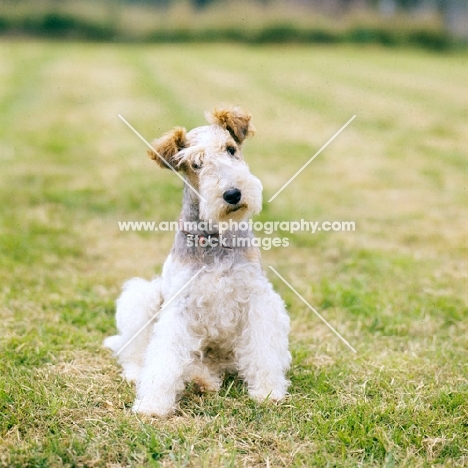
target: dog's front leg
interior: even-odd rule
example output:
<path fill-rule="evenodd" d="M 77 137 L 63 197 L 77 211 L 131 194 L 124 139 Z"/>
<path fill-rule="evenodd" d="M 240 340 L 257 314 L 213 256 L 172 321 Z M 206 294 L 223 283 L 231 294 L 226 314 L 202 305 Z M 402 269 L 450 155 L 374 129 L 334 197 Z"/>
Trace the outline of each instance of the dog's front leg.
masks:
<path fill-rule="evenodd" d="M 164 311 L 154 328 L 145 358 L 145 362 L 141 377 L 137 383 L 137 398 L 133 407 L 134 412 L 163 417 L 169 415 L 174 411 L 178 396 L 184 389 L 184 379 L 187 368 L 191 361 L 191 350 L 196 345 L 188 332 L 187 325 L 181 312 L 181 305 L 173 304 Z"/>
<path fill-rule="evenodd" d="M 280 400 L 285 396 L 289 382 L 286 378 L 286 373 L 290 366 L 291 356 L 288 347 L 289 319 L 282 300 L 278 294 L 274 292 L 270 284 L 265 281 L 252 296 L 247 315 L 246 325 L 236 352 L 239 370 L 241 374 L 247 383 L 250 397 L 258 401 L 269 399 L 276 401 Z"/>

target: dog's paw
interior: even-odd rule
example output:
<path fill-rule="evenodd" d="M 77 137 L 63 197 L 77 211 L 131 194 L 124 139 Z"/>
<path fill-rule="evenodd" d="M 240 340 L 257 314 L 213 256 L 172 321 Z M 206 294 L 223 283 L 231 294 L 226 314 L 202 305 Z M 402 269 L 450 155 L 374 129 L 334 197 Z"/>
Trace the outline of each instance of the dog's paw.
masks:
<path fill-rule="evenodd" d="M 260 403 L 267 402 L 278 402 L 284 399 L 286 395 L 286 390 L 273 390 L 257 389 L 255 390 L 250 390 L 249 395 L 252 399 Z"/>
<path fill-rule="evenodd" d="M 132 364 L 126 364 L 124 367 L 122 374 L 125 379 L 129 382 L 132 383 L 132 382 L 136 383 L 139 379 L 142 371 L 142 367 L 136 364 L 130 363 Z"/>
<path fill-rule="evenodd" d="M 150 416 L 155 416 L 160 418 L 164 418 L 170 416 L 174 412 L 174 408 L 171 406 L 166 406 L 158 404 L 158 402 L 139 399 L 136 399 L 132 408 L 132 411 L 137 414 L 140 414 Z"/>
<path fill-rule="evenodd" d="M 212 378 L 212 379 L 201 378 L 195 377 L 192 381 L 193 386 L 193 390 L 197 393 L 201 394 L 205 393 L 218 392 L 221 387 L 221 380 Z"/>

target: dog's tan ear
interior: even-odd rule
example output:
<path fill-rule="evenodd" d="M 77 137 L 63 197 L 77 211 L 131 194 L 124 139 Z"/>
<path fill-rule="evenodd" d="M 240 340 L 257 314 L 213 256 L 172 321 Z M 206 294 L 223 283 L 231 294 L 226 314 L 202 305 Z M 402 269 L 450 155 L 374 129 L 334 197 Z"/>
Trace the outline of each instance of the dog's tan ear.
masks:
<path fill-rule="evenodd" d="M 250 114 L 237 107 L 218 107 L 220 108 L 215 108 L 211 114 L 207 113 L 205 115 L 208 121 L 213 124 L 218 125 L 227 130 L 238 144 L 242 144 L 245 138 L 254 134 L 255 129 L 250 122 L 251 118 Z"/>
<path fill-rule="evenodd" d="M 168 165 L 178 171 L 179 168 L 174 157 L 181 150 L 187 146 L 186 139 L 186 130 L 182 127 L 177 127 L 166 133 L 161 137 L 153 141 L 151 144 L 155 151 L 149 150 L 147 152 L 149 157 L 157 162 L 162 168 L 168 168 Z"/>

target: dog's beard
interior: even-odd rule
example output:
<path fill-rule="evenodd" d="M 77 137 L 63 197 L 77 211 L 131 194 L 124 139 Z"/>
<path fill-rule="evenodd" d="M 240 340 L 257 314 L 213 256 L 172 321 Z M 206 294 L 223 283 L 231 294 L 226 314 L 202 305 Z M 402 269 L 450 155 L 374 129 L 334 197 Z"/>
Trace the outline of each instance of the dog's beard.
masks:
<path fill-rule="evenodd" d="M 216 181 L 214 186 L 209 180 L 200 186 L 201 191 L 200 193 L 206 201 L 200 200 L 200 219 L 207 221 L 211 220 L 215 222 L 233 220 L 233 221 L 240 222 L 250 218 L 251 216 L 260 212 L 262 207 L 262 186 L 260 181 L 255 176 L 249 175 L 248 179 L 244 179 L 241 183 L 234 184 L 229 181 Z M 234 186 L 239 189 L 242 195 L 239 203 L 232 205 L 224 201 L 223 196 L 224 191 Z"/>
<path fill-rule="evenodd" d="M 235 205 L 230 205 L 224 202 L 221 195 L 215 204 L 206 203 L 202 201 L 200 205 L 200 218 L 205 221 L 211 220 L 215 223 L 222 221 L 232 220 L 238 222 L 240 222 L 249 218 L 258 211 L 253 211 L 249 205 L 242 201 Z"/>

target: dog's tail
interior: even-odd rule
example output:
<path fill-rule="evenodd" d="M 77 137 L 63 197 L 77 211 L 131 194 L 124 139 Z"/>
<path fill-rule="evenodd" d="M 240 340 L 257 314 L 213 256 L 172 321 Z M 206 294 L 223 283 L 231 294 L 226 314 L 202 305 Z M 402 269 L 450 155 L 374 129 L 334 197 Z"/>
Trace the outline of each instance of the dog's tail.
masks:
<path fill-rule="evenodd" d="M 116 354 L 123 345 L 121 335 L 115 335 L 106 338 L 103 343 L 103 346 L 110 349 L 111 350 Z"/>

